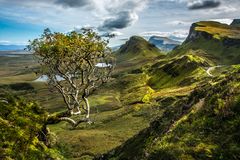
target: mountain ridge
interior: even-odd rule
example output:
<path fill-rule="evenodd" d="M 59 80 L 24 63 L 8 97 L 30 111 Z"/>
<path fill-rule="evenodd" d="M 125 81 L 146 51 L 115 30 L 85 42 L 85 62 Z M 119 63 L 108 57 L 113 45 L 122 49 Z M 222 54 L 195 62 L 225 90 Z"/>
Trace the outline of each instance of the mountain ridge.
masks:
<path fill-rule="evenodd" d="M 200 21 L 202 22 L 193 23 L 190 29 L 189 34 L 187 38 L 183 43 L 183 44 L 178 47 L 169 54 L 172 56 L 177 56 L 184 55 L 189 53 L 207 57 L 216 64 L 236 64 L 240 63 L 240 29 L 237 27 L 212 21 Z"/>
<path fill-rule="evenodd" d="M 0 51 L 22 51 L 27 47 L 24 45 L 9 45 L 11 44 L 7 45 L 8 44 L 4 45 L 0 45 Z"/>

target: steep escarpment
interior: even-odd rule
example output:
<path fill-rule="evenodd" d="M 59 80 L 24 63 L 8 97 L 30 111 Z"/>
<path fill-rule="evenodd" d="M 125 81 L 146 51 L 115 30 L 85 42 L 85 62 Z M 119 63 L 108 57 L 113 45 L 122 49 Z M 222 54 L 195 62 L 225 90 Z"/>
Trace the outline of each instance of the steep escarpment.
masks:
<path fill-rule="evenodd" d="M 198 22 L 193 24 L 191 27 L 189 34 L 187 38 L 183 44 L 175 49 L 175 50 L 170 54 L 175 56 L 178 55 L 182 55 L 187 54 L 190 52 L 200 56 L 204 56 L 216 64 L 236 64 L 240 63 L 240 29 L 237 27 L 232 25 L 222 24 L 218 22 L 208 21 L 201 21 L 203 22 Z"/>

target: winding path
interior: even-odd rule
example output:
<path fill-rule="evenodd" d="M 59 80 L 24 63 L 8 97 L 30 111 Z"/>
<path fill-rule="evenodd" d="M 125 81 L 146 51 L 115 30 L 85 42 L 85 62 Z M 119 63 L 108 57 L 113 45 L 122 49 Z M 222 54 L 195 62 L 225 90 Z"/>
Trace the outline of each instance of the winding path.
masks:
<path fill-rule="evenodd" d="M 209 67 L 206 71 L 206 72 L 209 76 L 213 77 L 214 75 L 211 74 L 211 70 L 212 71 L 217 68 L 222 67 L 222 65 L 218 65 L 218 66 Z"/>

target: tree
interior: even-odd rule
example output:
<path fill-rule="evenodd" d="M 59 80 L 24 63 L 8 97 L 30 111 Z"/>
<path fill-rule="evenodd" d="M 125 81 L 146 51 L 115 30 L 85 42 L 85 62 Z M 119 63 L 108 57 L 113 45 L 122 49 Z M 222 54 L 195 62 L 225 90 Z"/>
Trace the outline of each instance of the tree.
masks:
<path fill-rule="evenodd" d="M 40 65 L 40 73 L 48 78 L 47 82 L 50 88 L 55 88 L 62 96 L 67 108 L 67 111 L 56 116 L 55 115 L 54 121 L 66 121 L 70 123 L 75 127 L 82 122 L 90 122 L 90 106 L 87 98 L 92 91 L 108 80 L 113 69 L 114 63 L 113 65 L 114 59 L 108 46 L 107 48 L 108 40 L 104 40 L 90 29 L 82 29 L 82 33 L 72 32 L 67 34 L 59 33 L 52 33 L 49 29 L 45 29 L 41 37 L 31 41 L 28 48 L 37 58 Z M 70 117 L 73 115 L 81 115 L 85 112 L 85 118 L 76 121 Z"/>

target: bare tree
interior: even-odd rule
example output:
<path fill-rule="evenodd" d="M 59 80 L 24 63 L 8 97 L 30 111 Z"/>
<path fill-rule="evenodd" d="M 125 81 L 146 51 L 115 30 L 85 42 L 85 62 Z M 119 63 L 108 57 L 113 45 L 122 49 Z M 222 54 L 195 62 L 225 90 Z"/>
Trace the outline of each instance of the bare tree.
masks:
<path fill-rule="evenodd" d="M 49 86 L 57 89 L 62 96 L 67 108 L 67 112 L 54 117 L 54 121 L 66 121 L 70 123 L 75 127 L 82 122 L 90 122 L 90 107 L 88 99 L 89 94 L 97 87 L 106 82 L 109 78 L 113 69 L 114 61 L 110 48 L 107 47 L 108 41 L 103 39 L 90 29 L 82 29 L 82 33 L 72 32 L 67 34 L 59 33 L 53 33 L 48 29 L 46 29 L 41 37 L 32 41 L 28 47 L 29 50 L 32 51 L 37 58 L 40 65 L 41 66 L 40 73 L 47 76 L 48 78 L 47 82 Z M 84 115 L 86 116 L 82 119 L 75 120 L 70 116 L 75 115 Z"/>

